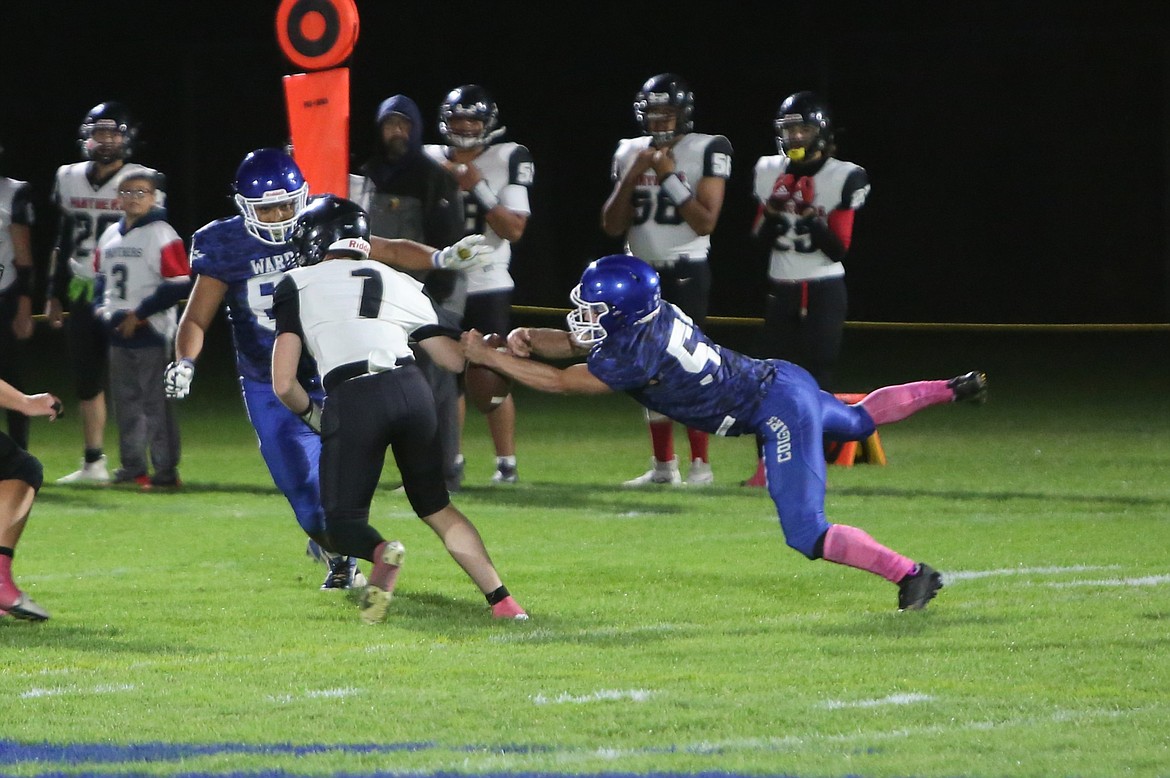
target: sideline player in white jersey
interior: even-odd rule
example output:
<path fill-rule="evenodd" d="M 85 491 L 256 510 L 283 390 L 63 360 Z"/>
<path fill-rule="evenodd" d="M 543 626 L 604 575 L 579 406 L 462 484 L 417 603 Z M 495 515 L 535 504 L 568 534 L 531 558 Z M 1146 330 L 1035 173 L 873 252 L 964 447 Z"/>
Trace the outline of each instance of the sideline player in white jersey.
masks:
<path fill-rule="evenodd" d="M 27 182 L 0 176 L 0 380 L 18 389 L 23 389 L 22 368 L 26 343 L 33 333 L 32 307 L 33 265 L 31 242 L 31 229 L 34 219 L 30 187 Z M 29 417 L 16 410 L 6 409 L 8 434 L 17 445 L 27 450 L 29 446 Z"/>
<path fill-rule="evenodd" d="M 495 618 L 524 619 L 528 617 L 503 584 L 474 525 L 451 503 L 445 483 L 433 395 L 408 343 L 412 339 L 442 367 L 457 373 L 465 364 L 455 331 L 440 325 L 436 308 L 419 283 L 404 273 L 367 259 L 371 248 L 368 215 L 354 202 L 328 195 L 313 200 L 298 216 L 293 236 L 299 267 L 286 273 L 274 292 L 273 308 L 277 332 L 271 360 L 273 388 L 282 403 L 321 434 L 319 474 L 327 540 L 338 553 L 367 559 L 374 563 L 361 602 L 363 620 L 373 624 L 385 618 L 404 553 L 401 542 L 385 540 L 369 523 L 369 511 L 389 448 L 401 473 L 405 494 L 416 514 L 440 537 L 449 553 L 484 594 Z M 306 392 L 297 375 L 304 355 L 314 359 L 327 398 L 323 404 Z"/>
<path fill-rule="evenodd" d="M 126 161 L 131 155 L 139 130 L 126 106 L 109 100 L 91 108 L 79 128 L 79 140 L 85 161 L 64 165 L 57 169 L 53 197 L 61 215 L 57 241 L 50 258 L 46 292 L 46 317 L 54 329 L 63 325 L 62 296 L 70 302 L 67 329 L 70 363 L 73 370 L 80 404 L 84 441 L 84 457 L 80 469 L 59 479 L 57 483 L 104 483 L 110 480 L 103 448 L 107 413 L 104 392 L 108 358 L 108 344 L 105 329 L 92 315 L 94 288 L 93 252 L 101 233 L 124 216 L 118 204 L 118 189 L 124 176 L 132 172 L 150 172 L 148 168 Z M 159 181 L 155 204 L 165 205 L 164 185 Z"/>
<path fill-rule="evenodd" d="M 694 98 L 689 86 L 678 74 L 663 73 L 648 79 L 634 98 L 634 114 L 644 136 L 620 141 L 612 162 L 613 191 L 602 208 L 601 221 L 604 232 L 613 237 L 625 236 L 627 252 L 638 256 L 651 265 L 661 277 L 663 293 L 702 327 L 707 318 L 711 275 L 708 259 L 711 237 L 723 205 L 726 183 L 731 173 L 732 148 L 726 137 L 693 132 Z M 624 483 L 628 486 L 682 483 L 673 440 L 673 421 L 659 413 L 647 409 L 646 416 L 653 447 L 652 467 L 645 474 Z M 700 487 L 714 482 L 708 454 L 708 433 L 689 427 L 690 465 L 686 484 Z"/>
<path fill-rule="evenodd" d="M 462 326 L 502 335 L 510 330 L 510 313 L 514 282 L 509 270 L 512 244 L 522 238 L 531 212 L 528 191 L 534 180 L 534 164 L 528 148 L 515 142 L 495 142 L 507 129 L 500 125 L 498 105 L 487 90 L 473 83 L 451 89 L 439 109 L 439 131 L 446 145 L 426 145 L 425 152 L 450 170 L 462 191 L 465 217 L 465 234 L 482 233 L 486 238 L 486 262 L 479 268 L 467 274 L 467 298 Z M 497 460 L 492 483 L 517 483 L 518 477 L 515 444 L 515 405 L 510 394 L 486 414 Z M 461 397 L 460 409 L 461 429 L 467 403 Z"/>
<path fill-rule="evenodd" d="M 159 379 L 168 363 L 177 327 L 176 307 L 191 291 L 189 260 L 182 239 L 168 222 L 162 209 L 155 205 L 155 174 L 130 173 L 121 178 L 119 197 L 125 216 L 101 235 L 92 261 L 96 272 L 95 316 L 109 331 L 110 394 L 119 432 L 120 465 L 111 478 L 114 484 L 138 484 L 146 488 L 179 488 L 180 433 L 177 419 Z M 148 475 L 148 456 L 155 473 Z"/>
<path fill-rule="evenodd" d="M 774 124 L 778 154 L 759 158 L 754 170 L 754 193 L 759 205 L 752 232 L 768 251 L 768 286 L 764 322 L 764 334 L 768 356 L 787 360 L 807 369 L 823 389 L 833 392 L 832 371 L 839 357 L 847 311 L 847 296 L 844 261 L 851 244 L 855 214 L 863 205 L 871 188 L 866 171 L 858 165 L 835 158 L 834 128 L 828 104 L 813 92 L 801 91 L 788 96 L 780 105 Z M 763 462 L 743 485 L 765 487 Z"/>

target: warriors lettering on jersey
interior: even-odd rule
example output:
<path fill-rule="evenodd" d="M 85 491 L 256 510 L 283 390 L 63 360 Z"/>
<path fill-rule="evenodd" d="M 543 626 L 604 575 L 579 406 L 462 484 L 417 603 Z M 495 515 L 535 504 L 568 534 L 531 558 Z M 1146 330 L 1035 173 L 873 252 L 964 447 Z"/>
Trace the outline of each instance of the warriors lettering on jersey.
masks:
<path fill-rule="evenodd" d="M 109 179 L 93 184 L 88 177 L 91 162 L 78 162 L 58 167 L 52 198 L 65 215 L 71 228 L 71 234 L 62 237 L 71 249 L 69 260 L 72 273 L 88 278 L 93 278 L 92 255 L 98 239 L 110 225 L 119 221 L 123 214 L 117 203 L 118 190 L 122 179 L 131 174 L 149 174 L 157 179 L 157 171 L 135 163 L 125 163 Z M 160 186 L 156 191 L 156 206 L 165 206 L 165 192 Z"/>
<path fill-rule="evenodd" d="M 652 169 L 640 176 L 633 198 L 634 218 L 627 235 L 627 251 L 643 259 L 652 265 L 674 260 L 683 255 L 693 258 L 705 258 L 710 248 L 710 235 L 699 236 L 687 223 L 674 204 L 661 189 L 656 175 Z M 725 136 L 699 133 L 686 133 L 671 148 L 678 177 L 693 189 L 703 177 L 729 178 L 731 174 L 732 147 Z M 652 140 L 649 136 L 621 140 L 614 155 L 611 172 L 613 182 L 621 180 L 640 152 L 649 147 Z"/>
<path fill-rule="evenodd" d="M 237 370 L 242 377 L 257 381 L 271 383 L 271 355 L 275 334 L 275 322 L 272 309 L 274 289 L 286 272 L 296 266 L 296 251 L 290 244 L 275 246 L 260 241 L 246 230 L 242 215 L 210 222 L 192 236 L 191 267 L 193 274 L 211 277 L 227 285 L 225 296 L 236 354 Z M 303 384 L 315 377 L 316 369 L 307 359 L 298 372 Z"/>
<path fill-rule="evenodd" d="M 799 213 L 812 206 L 820 216 L 828 216 L 831 229 L 834 225 L 834 212 L 854 211 L 862 207 L 869 192 L 870 187 L 866 171 L 856 164 L 830 157 L 811 175 L 799 176 L 789 172 L 790 159 L 783 154 L 761 157 L 755 167 L 754 191 L 759 203 L 781 204 L 783 212 L 793 216 L 780 218 L 780 227 L 771 251 L 769 277 L 779 281 L 801 281 L 844 276 L 844 266 L 813 245 L 811 235 L 799 222 Z"/>
<path fill-rule="evenodd" d="M 590 351 L 587 364 L 591 373 L 616 391 L 624 391 L 645 406 L 690 427 L 717 434 L 736 436 L 751 431 L 751 424 L 762 397 L 762 388 L 771 368 L 768 363 L 752 359 L 714 343 L 677 307 L 664 301 L 656 315 L 648 321 L 622 328 L 610 334 Z"/>
<path fill-rule="evenodd" d="M 167 223 L 161 210 L 155 209 L 128 229 L 122 224 L 108 228 L 99 240 L 93 262 L 96 273 L 104 276 L 106 280 L 101 298 L 97 302 L 97 316 L 106 316 L 114 312 L 137 308 L 155 295 L 163 284 L 184 282 L 176 294 L 185 294 L 190 268 L 183 241 L 171 225 Z M 174 337 L 177 326 L 177 312 L 172 305 L 163 310 L 150 314 L 147 320 L 153 331 L 167 343 Z"/>
<path fill-rule="evenodd" d="M 495 193 L 502 205 L 509 210 L 527 215 L 531 213 L 528 191 L 534 180 L 534 163 L 528 148 L 517 143 L 505 142 L 488 146 L 473 162 L 483 178 Z M 475 198 L 464 192 L 465 234 L 479 233 L 485 235 L 485 244 L 491 248 L 490 261 L 467 273 L 469 294 L 512 289 L 514 283 L 508 271 L 511 254 L 510 242 L 501 237 L 487 224 L 485 216 Z M 429 156 L 441 163 L 446 163 L 448 147 L 443 145 L 428 145 L 423 148 Z"/>

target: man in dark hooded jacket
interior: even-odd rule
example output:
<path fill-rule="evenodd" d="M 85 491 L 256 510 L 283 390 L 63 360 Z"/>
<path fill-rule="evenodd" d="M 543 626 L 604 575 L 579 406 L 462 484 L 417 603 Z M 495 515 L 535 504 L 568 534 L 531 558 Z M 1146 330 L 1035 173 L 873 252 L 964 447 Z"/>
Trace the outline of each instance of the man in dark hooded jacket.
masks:
<path fill-rule="evenodd" d="M 452 174 L 422 151 L 422 115 L 413 100 L 400 94 L 388 98 L 379 105 L 375 118 L 379 134 L 379 150 L 350 175 L 349 198 L 365 209 L 369 216 L 371 234 L 385 238 L 403 238 L 434 246 L 449 246 L 463 236 L 464 213 L 458 185 Z M 415 354 L 434 392 L 448 489 L 456 492 L 461 484 L 463 465 L 459 452 L 458 386 L 454 375 L 434 365 L 422 350 L 415 349 Z M 424 283 L 425 291 L 459 322 L 466 302 L 466 279 L 460 271 L 437 268 L 425 273 L 405 270 Z"/>

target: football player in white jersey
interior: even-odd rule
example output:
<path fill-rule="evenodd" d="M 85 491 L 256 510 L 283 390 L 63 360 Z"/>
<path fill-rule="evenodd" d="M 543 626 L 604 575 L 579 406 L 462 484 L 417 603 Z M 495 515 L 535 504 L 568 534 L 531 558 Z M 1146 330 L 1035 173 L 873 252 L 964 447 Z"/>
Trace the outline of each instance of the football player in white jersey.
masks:
<path fill-rule="evenodd" d="M 179 484 L 180 437 L 177 419 L 160 379 L 167 367 L 177 328 L 176 306 L 189 294 L 191 288 L 189 259 L 183 242 L 155 202 L 155 174 L 136 172 L 122 176 L 118 200 L 125 214 L 119 222 L 107 228 L 99 240 L 92 263 L 96 274 L 95 318 L 108 328 L 111 397 L 119 432 L 120 466 L 113 475 L 113 484 L 137 484 L 145 488 L 178 488 Z M 148 452 L 154 475 L 148 474 Z"/>
<path fill-rule="evenodd" d="M 759 205 L 752 233 L 765 245 L 769 258 L 764 330 L 769 355 L 805 367 L 825 390 L 831 391 L 832 370 L 840 353 L 847 307 L 844 260 L 851 245 L 855 213 L 862 207 L 871 188 L 866 171 L 858 165 L 835 158 L 834 128 L 829 106 L 820 96 L 806 90 L 789 95 L 781 104 L 774 125 L 779 154 L 759 158 L 754 171 L 754 193 Z M 765 487 L 762 462 L 745 485 Z"/>
<path fill-rule="evenodd" d="M 103 387 L 108 361 L 106 329 L 93 318 L 91 305 L 94 297 L 93 252 L 100 234 L 122 217 L 117 194 L 121 179 L 129 173 L 149 170 L 128 161 L 139 129 L 124 105 L 113 101 L 97 104 L 84 118 L 79 130 L 79 140 L 85 161 L 64 165 L 57 169 L 53 197 L 61 216 L 57 241 L 50 258 L 46 292 L 46 318 L 55 329 L 63 326 L 62 298 L 69 299 L 68 335 L 70 360 L 80 404 L 84 441 L 84 456 L 80 470 L 58 479 L 58 483 L 108 482 L 109 475 L 103 450 L 106 407 Z M 156 196 L 159 207 L 165 204 L 164 189 L 160 182 Z"/>
<path fill-rule="evenodd" d="M 17 388 L 24 386 L 21 374 L 24 346 L 33 333 L 31 302 L 33 269 L 31 241 L 31 227 L 34 222 L 34 214 L 31 200 L 31 188 L 27 182 L 0 176 L 0 379 Z M 6 414 L 8 434 L 22 448 L 29 449 L 29 417 L 15 410 L 8 410 Z"/>
<path fill-rule="evenodd" d="M 731 176 L 732 147 L 726 137 L 693 132 L 694 99 L 689 85 L 677 74 L 663 73 L 648 79 L 634 98 L 634 115 L 644 135 L 620 141 L 612 162 L 613 191 L 602 208 L 601 221 L 604 232 L 612 237 L 625 237 L 627 253 L 639 256 L 659 273 L 664 294 L 702 327 L 707 317 L 711 276 L 709 264 L 710 238 L 722 209 L 727 179 Z M 646 410 L 653 448 L 651 467 L 646 473 L 625 483 L 629 486 L 682 483 L 673 440 L 673 422 L 662 414 Z M 696 486 L 711 484 L 714 479 L 708 455 L 708 433 L 688 427 L 691 465 L 685 483 Z"/>
<path fill-rule="evenodd" d="M 445 484 L 434 399 L 409 343 L 413 339 L 436 363 L 455 373 L 465 366 L 456 331 L 441 325 L 433 302 L 422 292 L 422 284 L 404 273 L 368 259 L 371 248 L 368 215 L 355 203 L 329 194 L 315 199 L 299 213 L 293 235 L 300 267 L 290 270 L 277 285 L 272 302 L 277 332 L 271 356 L 272 387 L 283 404 L 321 434 L 319 475 L 327 541 L 337 553 L 374 562 L 361 602 L 363 620 L 373 624 L 385 618 L 404 553 L 401 543 L 385 540 L 369 522 L 369 512 L 388 449 L 393 453 L 411 509 L 440 537 L 449 553 L 482 591 L 495 618 L 524 619 L 528 617 L 503 584 L 474 525 L 452 505 Z M 326 397 L 323 406 L 307 392 L 296 376 L 304 354 L 314 359 Z"/>
<path fill-rule="evenodd" d="M 513 142 L 495 142 L 507 129 L 500 125 L 498 105 L 489 93 L 480 85 L 466 84 L 450 91 L 439 108 L 439 131 L 446 145 L 427 145 L 424 150 L 454 175 L 462 193 L 466 223 L 465 234 L 480 233 L 485 235 L 488 261 L 476 270 L 467 273 L 467 297 L 462 326 L 505 335 L 510 329 L 510 312 L 514 282 L 509 271 L 512 244 L 523 236 L 531 212 L 528 191 L 534 181 L 534 163 L 527 147 Z M 517 483 L 518 477 L 515 444 L 515 405 L 510 394 L 486 414 L 497 460 L 492 483 Z M 459 406 L 461 421 L 467 405 L 464 399 Z"/>

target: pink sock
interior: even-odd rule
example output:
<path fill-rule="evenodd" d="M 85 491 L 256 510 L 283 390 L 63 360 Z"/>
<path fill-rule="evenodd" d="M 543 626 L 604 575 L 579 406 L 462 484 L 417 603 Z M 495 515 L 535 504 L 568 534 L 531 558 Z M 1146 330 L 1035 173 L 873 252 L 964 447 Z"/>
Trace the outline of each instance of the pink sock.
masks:
<path fill-rule="evenodd" d="M 0 554 L 0 609 L 6 609 L 6 607 L 15 603 L 21 596 L 21 592 L 13 580 L 11 570 L 13 561 L 12 557 L 5 554 Z"/>
<path fill-rule="evenodd" d="M 901 421 L 922 409 L 933 405 L 951 402 L 955 394 L 947 385 L 946 380 L 929 380 L 879 388 L 862 399 L 858 404 L 866 410 L 878 425 Z"/>
<path fill-rule="evenodd" d="M 400 565 L 390 565 L 382 561 L 382 551 L 388 542 L 384 541 L 375 548 L 373 556 L 375 561 L 368 580 L 369 585 L 387 591 L 393 591 L 400 568 Z"/>
<path fill-rule="evenodd" d="M 847 525 L 833 524 L 827 532 L 822 556 L 828 561 L 868 571 L 896 583 L 912 571 L 915 565 L 914 561 L 891 550 L 880 544 L 864 531 Z"/>

